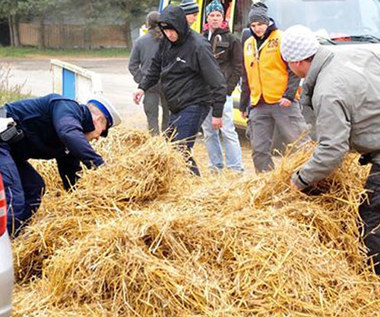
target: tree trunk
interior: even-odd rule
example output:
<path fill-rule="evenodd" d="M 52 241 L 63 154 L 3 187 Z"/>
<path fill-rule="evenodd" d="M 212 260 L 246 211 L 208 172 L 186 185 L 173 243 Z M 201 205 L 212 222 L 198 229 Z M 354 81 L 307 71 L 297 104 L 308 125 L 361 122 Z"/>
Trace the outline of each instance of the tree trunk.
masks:
<path fill-rule="evenodd" d="M 39 21 L 38 36 L 38 48 L 40 49 L 44 49 L 45 47 L 45 32 L 44 23 L 44 19 L 42 16 Z"/>
<path fill-rule="evenodd" d="M 124 35 L 126 43 L 127 49 L 130 50 L 132 49 L 132 47 L 131 22 L 130 24 L 131 16 L 131 5 L 130 0 L 125 0 L 124 7 L 125 5 L 125 10 L 126 14 L 124 28 Z"/>
<path fill-rule="evenodd" d="M 19 47 L 20 45 L 19 28 L 19 24 L 18 26 L 19 22 L 17 17 L 15 18 L 14 27 L 14 43 L 16 47 Z"/>
<path fill-rule="evenodd" d="M 65 23 L 63 15 L 60 15 L 59 20 L 59 36 L 60 34 L 59 48 L 64 49 L 68 48 L 67 47 L 67 37 L 65 27 Z"/>
<path fill-rule="evenodd" d="M 86 22 L 85 26 L 84 27 L 84 45 L 85 49 L 90 50 L 92 47 L 92 37 L 91 33 L 92 31 L 92 27 L 91 23 Z"/>
<path fill-rule="evenodd" d="M 20 46 L 19 34 L 18 29 L 18 20 L 16 16 L 14 15 L 10 15 L 8 18 L 9 23 L 10 37 L 11 46 L 15 46 L 16 47 Z"/>
<path fill-rule="evenodd" d="M 14 35 L 13 24 L 12 17 L 10 14 L 8 17 L 9 30 L 10 36 L 10 42 L 11 46 L 15 46 L 14 43 Z"/>
<path fill-rule="evenodd" d="M 131 30 L 131 26 L 129 21 L 125 21 L 124 28 L 124 36 L 126 44 L 128 50 L 131 50 L 132 46 L 132 39 Z"/>
<path fill-rule="evenodd" d="M 90 0 L 87 0 L 85 7 L 86 7 L 86 12 L 87 14 L 84 27 L 84 45 L 85 49 L 90 50 L 92 47 L 92 34 L 91 36 L 92 30 L 92 26 L 94 22 L 93 15 L 94 9 Z"/>

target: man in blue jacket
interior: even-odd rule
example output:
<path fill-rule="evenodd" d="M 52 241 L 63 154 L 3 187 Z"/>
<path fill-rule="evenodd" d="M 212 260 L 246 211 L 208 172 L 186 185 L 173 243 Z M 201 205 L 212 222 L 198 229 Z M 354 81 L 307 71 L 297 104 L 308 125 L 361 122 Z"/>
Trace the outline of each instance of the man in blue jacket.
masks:
<path fill-rule="evenodd" d="M 45 185 L 42 178 L 27 160 L 30 159 L 56 159 L 59 172 L 66 190 L 70 189 L 78 179 L 77 172 L 81 170 L 80 161 L 88 168 L 96 167 L 104 163 L 103 159 L 94 151 L 89 142 L 102 136 L 107 136 L 109 127 L 118 125 L 121 121 L 120 116 L 113 106 L 105 99 L 99 96 L 89 100 L 87 105 L 82 105 L 73 100 L 64 98 L 56 94 L 51 94 L 44 97 L 33 99 L 22 100 L 7 104 L 0 109 L 0 120 L 7 120 L 11 122 L 6 130 L 0 131 L 0 172 L 3 178 L 9 210 L 8 215 L 8 231 L 12 236 L 16 236 L 21 228 L 39 207 L 44 190 Z"/>

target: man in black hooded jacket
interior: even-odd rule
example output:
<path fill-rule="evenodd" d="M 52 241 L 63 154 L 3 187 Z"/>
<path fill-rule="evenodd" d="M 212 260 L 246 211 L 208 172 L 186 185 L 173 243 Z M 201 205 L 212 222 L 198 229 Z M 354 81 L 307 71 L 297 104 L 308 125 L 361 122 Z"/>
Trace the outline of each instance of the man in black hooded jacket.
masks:
<path fill-rule="evenodd" d="M 210 45 L 204 37 L 189 28 L 184 11 L 179 7 L 169 5 L 162 13 L 159 20 L 159 25 L 164 37 L 147 73 L 134 95 L 134 100 L 137 105 L 146 91 L 161 79 L 162 88 L 167 100 L 171 113 L 169 123 L 170 127 L 176 130 L 175 141 L 182 140 L 181 145 L 186 151 L 193 173 L 199 176 L 199 171 L 195 162 L 191 156 L 191 151 L 195 141 L 195 137 L 199 130 L 211 107 L 212 107 L 212 125 L 214 129 L 222 128 L 222 119 L 223 107 L 226 97 L 226 82 L 218 64 L 215 59 Z"/>

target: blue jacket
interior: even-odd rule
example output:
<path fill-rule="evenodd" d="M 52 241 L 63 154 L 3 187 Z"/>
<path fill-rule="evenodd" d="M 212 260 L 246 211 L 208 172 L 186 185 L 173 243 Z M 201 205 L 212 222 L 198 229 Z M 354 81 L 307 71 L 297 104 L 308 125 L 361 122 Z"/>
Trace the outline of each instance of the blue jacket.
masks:
<path fill-rule="evenodd" d="M 91 146 L 86 138 L 85 133 L 95 130 L 90 110 L 86 106 L 78 104 L 75 100 L 65 99 L 59 95 L 55 94 L 51 94 L 44 97 L 33 99 L 21 100 L 5 105 L 8 117 L 12 117 L 23 131 L 25 136 L 23 140 L 17 143 L 11 145 L 11 154 L 15 161 L 24 161 L 31 158 L 38 159 L 50 159 L 55 158 L 57 161 L 59 172 L 66 189 L 75 184 L 77 177 L 76 172 L 80 170 L 80 160 L 89 168 L 98 166 L 104 163 L 102 157 L 97 154 Z"/>

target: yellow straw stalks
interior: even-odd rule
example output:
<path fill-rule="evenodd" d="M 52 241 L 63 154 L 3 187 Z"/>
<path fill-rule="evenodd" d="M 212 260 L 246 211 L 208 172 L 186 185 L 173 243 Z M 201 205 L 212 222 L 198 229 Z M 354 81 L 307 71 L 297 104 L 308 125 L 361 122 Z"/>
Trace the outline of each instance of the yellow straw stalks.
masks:
<path fill-rule="evenodd" d="M 323 193 L 318 196 L 308 196 L 290 189 L 289 182 L 292 172 L 306 161 L 312 152 L 312 148 L 286 153 L 274 171 L 252 178 L 228 174 L 203 178 L 191 176 L 180 154 L 160 137 L 152 138 L 141 132 L 117 129 L 112 136 L 97 146 L 108 164 L 97 170 L 85 170 L 75 192 L 66 193 L 62 190 L 53 164 L 36 164 L 43 171 L 48 187 L 42 206 L 30 224 L 14 242 L 14 250 L 18 283 L 14 296 L 14 316 L 378 316 L 380 309 L 380 284 L 367 261 L 357 227 L 357 209 L 368 169 L 358 166 L 355 156 L 348 156 L 341 169 L 318 186 Z"/>

